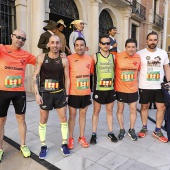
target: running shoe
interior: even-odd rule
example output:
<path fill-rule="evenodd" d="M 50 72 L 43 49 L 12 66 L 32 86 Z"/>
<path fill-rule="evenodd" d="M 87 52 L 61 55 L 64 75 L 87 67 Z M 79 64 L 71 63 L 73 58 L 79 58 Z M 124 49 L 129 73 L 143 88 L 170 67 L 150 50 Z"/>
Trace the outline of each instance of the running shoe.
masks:
<path fill-rule="evenodd" d="M 0 161 L 1 163 L 2 159 L 4 153 L 2 149 L 0 151 Z"/>
<path fill-rule="evenodd" d="M 126 135 L 125 129 L 120 129 L 120 134 L 119 132 L 118 139 L 120 140 L 124 139 L 124 138 Z"/>
<path fill-rule="evenodd" d="M 128 134 L 133 141 L 136 141 L 137 139 L 137 135 L 135 134 L 135 130 L 133 129 L 129 129 Z"/>
<path fill-rule="evenodd" d="M 96 134 L 92 134 L 90 142 L 90 144 L 96 144 L 97 143 L 97 139 L 96 141 L 97 138 L 97 135 Z"/>
<path fill-rule="evenodd" d="M 68 147 L 70 150 L 74 148 L 74 138 L 71 137 L 69 138 Z"/>
<path fill-rule="evenodd" d="M 25 145 L 24 145 L 20 147 L 20 150 L 23 155 L 25 158 L 30 157 L 31 153 L 27 146 Z"/>
<path fill-rule="evenodd" d="M 41 146 L 41 150 L 39 154 L 39 159 L 45 159 L 47 156 L 48 149 L 46 145 L 45 146 Z"/>
<path fill-rule="evenodd" d="M 70 154 L 70 150 L 68 149 L 68 145 L 66 144 L 62 144 L 61 146 L 61 150 L 64 156 L 69 156 Z"/>
<path fill-rule="evenodd" d="M 169 140 L 165 137 L 164 136 L 162 132 L 161 131 L 160 129 L 158 132 L 153 131 L 152 136 L 153 134 L 153 138 L 154 137 L 165 143 L 169 142 L 167 141 Z"/>
<path fill-rule="evenodd" d="M 148 134 L 148 130 L 144 127 L 143 126 L 141 130 L 138 134 L 138 137 L 143 138 L 147 135 L 145 134 Z"/>
<path fill-rule="evenodd" d="M 113 142 L 118 142 L 118 140 L 113 133 L 112 134 L 108 134 L 108 139 L 112 140 L 110 141 Z"/>
<path fill-rule="evenodd" d="M 86 148 L 89 147 L 89 143 L 87 142 L 86 141 L 85 137 L 83 136 L 80 138 L 79 136 L 78 143 L 82 145 L 82 147 Z"/>

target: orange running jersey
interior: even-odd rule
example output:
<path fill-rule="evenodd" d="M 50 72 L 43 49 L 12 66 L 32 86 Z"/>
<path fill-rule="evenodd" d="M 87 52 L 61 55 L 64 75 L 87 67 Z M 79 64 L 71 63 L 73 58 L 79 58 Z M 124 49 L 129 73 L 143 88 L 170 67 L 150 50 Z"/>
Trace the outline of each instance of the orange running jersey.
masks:
<path fill-rule="evenodd" d="M 25 91 L 24 83 L 25 77 L 25 73 L 26 65 L 29 64 L 35 65 L 36 61 L 36 59 L 33 55 L 26 51 L 21 49 L 19 50 L 13 50 L 10 45 L 4 45 L 0 44 L 0 90 L 7 91 Z"/>
<path fill-rule="evenodd" d="M 137 54 L 132 55 L 134 56 L 130 56 L 125 52 L 127 51 L 125 51 L 117 53 L 115 60 L 115 91 L 126 93 L 134 93 L 138 91 L 138 80 L 137 78 L 138 72 L 140 69 L 140 56 Z"/>
<path fill-rule="evenodd" d="M 69 56 L 68 55 L 69 64 L 70 86 L 70 90 L 69 94 L 72 95 L 76 95 L 80 96 L 89 95 L 91 94 L 90 85 L 90 74 L 93 73 L 94 69 L 94 63 L 92 57 L 89 56 L 85 54 L 82 56 L 80 56 L 75 53 Z"/>

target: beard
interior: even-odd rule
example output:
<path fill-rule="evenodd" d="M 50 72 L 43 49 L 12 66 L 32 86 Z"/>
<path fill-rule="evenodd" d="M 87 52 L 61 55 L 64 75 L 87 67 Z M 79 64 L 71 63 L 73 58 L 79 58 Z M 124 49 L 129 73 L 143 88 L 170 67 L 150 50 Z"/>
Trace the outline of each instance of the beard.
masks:
<path fill-rule="evenodd" d="M 157 44 L 151 44 L 147 46 L 149 47 L 147 48 L 154 49 L 157 47 Z"/>

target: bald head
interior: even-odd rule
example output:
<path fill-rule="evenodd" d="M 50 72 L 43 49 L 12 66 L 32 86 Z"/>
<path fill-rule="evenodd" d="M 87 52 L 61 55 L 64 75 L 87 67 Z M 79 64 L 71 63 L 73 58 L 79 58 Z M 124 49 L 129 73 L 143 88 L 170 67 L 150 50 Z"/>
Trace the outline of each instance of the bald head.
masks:
<path fill-rule="evenodd" d="M 62 46 L 60 39 L 57 35 L 52 35 L 49 39 L 49 41 L 47 45 L 50 49 L 51 52 L 58 53 Z"/>
<path fill-rule="evenodd" d="M 19 49 L 24 46 L 26 39 L 26 35 L 24 31 L 17 29 L 18 30 L 14 30 L 11 36 L 12 42 L 12 47 L 15 49 Z"/>
<path fill-rule="evenodd" d="M 14 34 L 18 35 L 22 37 L 26 38 L 26 33 L 22 30 L 16 29 L 18 30 L 14 30 L 13 33 Z"/>
<path fill-rule="evenodd" d="M 57 35 L 53 35 L 49 38 L 49 42 L 55 40 L 59 41 L 60 43 L 60 39 Z"/>

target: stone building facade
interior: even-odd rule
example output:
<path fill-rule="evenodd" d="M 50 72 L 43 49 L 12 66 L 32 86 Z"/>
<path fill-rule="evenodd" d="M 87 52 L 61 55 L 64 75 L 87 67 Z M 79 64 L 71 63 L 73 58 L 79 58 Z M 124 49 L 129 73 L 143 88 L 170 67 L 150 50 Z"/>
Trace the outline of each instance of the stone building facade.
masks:
<path fill-rule="evenodd" d="M 60 18 L 64 20 L 67 27 L 64 31 L 68 42 L 69 35 L 72 31 L 72 27 L 70 27 L 70 23 L 75 19 L 82 19 L 86 23 L 85 28 L 83 33 L 85 37 L 88 46 L 90 50 L 88 51 L 89 55 L 90 55 L 98 51 L 98 45 L 99 35 L 106 33 L 108 28 L 111 26 L 117 26 L 118 33 L 115 37 L 117 41 L 119 50 L 124 50 L 124 44 L 127 38 L 132 37 L 138 39 L 138 49 L 144 48 L 146 44 L 145 42 L 147 34 L 152 31 L 156 31 L 159 35 L 159 47 L 162 47 L 163 39 L 163 25 L 164 21 L 163 19 L 165 8 L 165 0 L 0 0 L 1 9 L 0 7 L 1 16 L 3 15 L 5 16 L 0 18 L 1 43 L 9 43 L 9 34 L 16 28 L 21 29 L 25 31 L 27 35 L 27 39 L 26 44 L 24 48 L 36 56 L 42 52 L 37 46 L 38 41 L 41 33 L 43 32 L 43 28 L 45 24 L 42 20 L 51 19 L 57 22 Z M 28 65 L 26 75 L 26 87 L 27 91 L 32 91 L 32 81 L 33 67 Z M 6 9 L 8 9 L 4 7 L 10 6 L 9 11 L 9 15 L 4 14 Z M 11 17 L 11 20 L 5 21 L 5 17 Z M 7 41 L 3 41 L 6 37 Z"/>

